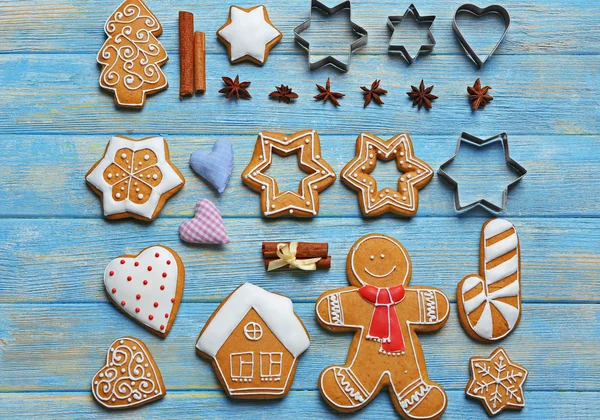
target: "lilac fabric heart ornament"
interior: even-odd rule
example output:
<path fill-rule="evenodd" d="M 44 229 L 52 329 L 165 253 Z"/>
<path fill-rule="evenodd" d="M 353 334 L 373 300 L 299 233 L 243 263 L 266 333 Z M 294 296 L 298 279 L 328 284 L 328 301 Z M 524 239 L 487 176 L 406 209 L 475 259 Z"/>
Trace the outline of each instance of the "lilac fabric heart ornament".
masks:
<path fill-rule="evenodd" d="M 182 222 L 179 228 L 180 238 L 184 241 L 189 243 L 206 244 L 226 244 L 230 242 L 227 232 L 220 214 L 215 205 L 209 199 L 202 199 L 195 205 L 195 217 L 191 220 Z"/>
<path fill-rule="evenodd" d="M 190 165 L 193 170 L 212 185 L 220 194 L 224 191 L 230 178 L 233 166 L 233 148 L 231 142 L 224 140 L 219 140 L 215 142 L 211 153 L 202 150 L 198 150 L 192 153 L 190 157 Z"/>

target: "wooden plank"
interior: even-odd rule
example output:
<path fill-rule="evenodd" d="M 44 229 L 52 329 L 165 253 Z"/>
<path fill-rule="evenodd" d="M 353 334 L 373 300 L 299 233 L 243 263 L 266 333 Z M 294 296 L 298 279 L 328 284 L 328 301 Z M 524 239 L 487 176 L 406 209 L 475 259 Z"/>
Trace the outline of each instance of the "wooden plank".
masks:
<path fill-rule="evenodd" d="M 0 378 L 0 392 L 27 391 L 87 390 L 92 377 L 104 361 L 108 347 L 114 339 L 127 335 L 141 338 L 149 347 L 162 372 L 168 390 L 197 390 L 218 389 L 219 385 L 210 363 L 196 355 L 194 348 L 198 333 L 219 303 L 183 303 L 170 333 L 164 342 L 126 318 L 107 301 L 88 304 L 0 304 L 0 313 L 6 314 L 0 329 Z M 526 384 L 529 390 L 596 390 L 600 369 L 597 359 L 597 351 L 600 341 L 597 326 L 600 306 L 587 304 L 526 304 L 520 326 L 501 343 L 513 359 L 526 367 L 530 373 Z M 475 355 L 488 356 L 497 346 L 471 341 L 462 329 L 453 309 L 449 322 L 439 333 L 420 336 L 427 362 L 430 378 L 448 389 L 462 390 L 468 381 L 468 359 Z M 295 390 L 316 389 L 318 375 L 326 366 L 345 363 L 352 334 L 327 332 L 316 324 L 313 303 L 295 303 L 294 308 L 305 324 L 311 337 L 311 346 L 300 360 L 293 386 Z"/>
<path fill-rule="evenodd" d="M 102 156 L 110 135 L 78 136 L 56 135 L 0 136 L 0 142 L 3 146 L 3 169 L 8 176 L 0 177 L 0 195 L 10 199 L 0 200 L 0 216 L 17 217 L 72 217 L 101 218 L 100 200 L 85 184 L 84 177 L 91 166 Z M 524 216 L 600 216 L 600 200 L 588 200 L 596 194 L 596 185 L 600 181 L 596 158 L 600 153 L 600 136 L 509 136 L 511 155 L 530 171 L 520 183 L 510 190 L 505 217 Z M 190 169 L 188 162 L 190 154 L 197 149 L 210 150 L 218 136 L 173 135 L 165 137 L 169 143 L 172 161 L 182 171 L 187 183 L 183 190 L 169 200 L 159 218 L 189 216 L 199 198 L 209 198 L 215 202 L 224 217 L 254 216 L 261 217 L 259 196 L 243 185 L 240 176 L 252 155 L 257 133 L 244 136 L 226 136 L 234 145 L 234 170 L 227 190 L 221 196 Z M 319 220 L 323 217 L 357 217 L 361 215 L 358 204 L 357 194 L 338 181 L 321 194 Z M 436 176 L 421 192 L 419 210 L 416 217 L 455 216 L 454 200 L 451 188 Z M 411 134 L 417 156 L 425 160 L 435 170 L 455 152 L 457 136 L 422 135 L 417 132 Z M 321 135 L 322 154 L 339 176 L 343 166 L 354 157 L 356 133 L 343 136 Z M 483 193 L 491 186 L 502 187 L 507 168 L 502 165 L 502 155 L 497 154 L 499 167 L 484 167 L 476 161 L 471 162 L 475 174 L 462 181 L 461 187 L 469 186 Z M 281 189 L 296 188 L 301 177 L 295 155 L 288 159 L 275 161 L 272 166 Z M 398 175 L 392 164 L 387 165 L 379 163 L 374 175 L 381 184 L 395 188 Z M 577 183 L 577 188 L 565 188 L 565 181 L 576 183 L 578 178 L 589 181 Z M 474 211 L 468 215 L 487 216 L 484 211 Z M 54 170 L 40 170 L 40 165 Z M 480 176 L 479 171 L 484 171 L 487 176 Z M 539 152 L 543 150 L 543 163 Z"/>
<path fill-rule="evenodd" d="M 104 41 L 103 24 L 121 1 L 90 0 L 83 2 L 74 2 L 67 0 L 22 0 L 18 2 L 3 0 L 0 4 L 0 52 L 34 51 L 39 52 L 97 52 Z M 532 5 L 516 0 L 505 0 L 501 3 L 511 12 L 512 26 L 506 40 L 496 54 L 567 53 L 598 53 L 600 41 L 600 16 L 597 3 L 593 0 L 541 0 Z M 147 3 L 163 25 L 164 33 L 159 39 L 171 55 L 177 51 L 177 9 L 197 13 L 197 28 L 208 33 L 207 46 L 209 51 L 224 54 L 225 48 L 216 41 L 215 31 L 226 21 L 228 4 L 215 0 L 203 1 L 201 7 L 196 1 L 182 0 L 175 6 L 168 0 L 152 0 Z M 353 20 L 362 25 L 369 31 L 369 43 L 359 54 L 386 54 L 390 35 L 385 23 L 387 15 L 404 13 L 407 5 L 391 0 L 382 0 L 377 2 L 357 1 L 353 3 Z M 305 20 L 309 11 L 309 1 L 267 0 L 262 3 L 267 6 L 271 20 L 284 34 L 283 40 L 272 54 L 305 54 L 293 41 L 293 28 Z M 417 6 L 422 15 L 436 15 L 433 32 L 437 42 L 434 54 L 464 54 L 453 34 L 451 22 L 458 3 L 448 1 L 422 0 Z M 344 32 L 319 29 L 317 21 L 315 28 L 316 35 L 326 35 L 332 46 L 339 50 L 349 38 Z M 254 5 L 250 0 L 236 3 L 244 7 Z M 585 31 L 581 31 L 582 17 L 585 17 Z M 496 31 L 486 37 L 492 39 Z"/>
<path fill-rule="evenodd" d="M 352 71 L 344 75 L 331 69 L 311 73 L 306 66 L 306 57 L 298 55 L 274 55 L 264 67 L 236 66 L 234 70 L 222 56 L 208 56 L 207 94 L 181 103 L 177 87 L 179 83 L 178 66 L 171 63 L 163 66 L 172 88 L 151 97 L 143 110 L 116 110 L 112 95 L 102 92 L 98 85 L 99 71 L 94 54 L 42 55 L 0 55 L 0 80 L 3 111 L 0 115 L 0 131 L 17 134 L 64 133 L 85 134 L 141 133 L 188 134 L 253 135 L 263 130 L 292 132 L 311 127 L 324 134 L 343 134 L 354 138 L 361 130 L 391 135 L 401 130 L 416 136 L 430 134 L 447 136 L 451 144 L 463 130 L 483 137 L 505 131 L 511 134 L 600 134 L 600 121 L 597 114 L 582 112 L 597 105 L 595 84 L 600 78 L 600 55 L 558 56 L 531 56 L 523 55 L 498 57 L 498 62 L 478 72 L 462 56 L 440 56 L 407 68 L 388 56 L 361 56 L 354 59 Z M 252 81 L 251 100 L 229 101 L 216 92 L 222 87 L 221 76 L 237 74 L 244 80 Z M 493 87 L 494 102 L 482 112 L 471 112 L 465 89 L 478 77 Z M 433 85 L 439 98 L 430 112 L 413 107 L 405 92 L 422 79 Z M 339 108 L 316 101 L 311 97 L 317 93 L 315 83 L 324 84 L 328 76 L 333 76 L 333 88 L 347 94 Z M 381 78 L 384 88 L 390 92 L 385 98 L 386 105 L 363 108 L 363 96 L 359 87 Z M 290 84 L 301 97 L 295 104 L 285 105 L 267 99 L 269 93 L 280 83 Z M 177 62 L 179 57 L 172 55 L 172 61 Z"/>
<path fill-rule="evenodd" d="M 267 409 L 269 417 L 281 419 L 315 418 L 348 417 L 332 410 L 325 404 L 317 391 L 291 391 L 287 397 L 280 401 L 231 401 L 218 391 L 208 392 L 170 391 L 164 399 L 132 411 L 110 411 L 103 409 L 92 400 L 91 392 L 50 393 L 10 393 L 0 394 L 0 403 L 7 418 L 18 418 L 24 414 L 23 406 L 27 405 L 27 416 L 61 418 L 74 417 L 119 419 L 144 418 L 222 418 L 232 411 L 243 412 L 244 419 L 264 419 Z M 525 397 L 526 403 L 523 409 L 512 414 L 520 419 L 560 418 L 593 419 L 600 408 L 600 392 L 552 392 L 531 390 L 526 387 Z M 466 418 L 485 418 L 485 411 L 479 402 L 467 399 L 461 390 L 448 391 L 449 404 L 443 419 Z M 396 418 L 397 414 L 387 393 L 383 392 L 366 407 L 354 414 L 352 418 Z"/>
<path fill-rule="evenodd" d="M 5 219 L 0 221 L 0 302 L 106 302 L 102 281 L 104 268 L 112 259 L 124 254 L 136 254 L 148 245 L 161 244 L 174 248 L 180 255 L 186 267 L 185 302 L 220 301 L 240 282 L 249 281 L 286 295 L 296 301 L 314 301 L 324 290 L 347 285 L 345 266 L 347 253 L 353 243 L 363 235 L 375 232 L 385 232 L 401 240 L 408 250 L 413 263 L 412 283 L 439 287 L 454 301 L 456 284 L 466 275 L 477 272 L 479 265 L 479 235 L 484 219 L 470 218 L 418 218 L 404 224 L 392 218 L 362 224 L 358 219 L 320 218 L 310 223 L 310 230 L 304 222 L 288 221 L 274 222 L 244 218 L 233 218 L 225 221 L 231 235 L 231 243 L 223 247 L 186 245 L 178 239 L 178 226 L 183 219 L 163 218 L 148 226 L 132 222 L 108 223 L 102 220 L 62 219 L 27 220 Z M 526 301 L 599 302 L 600 290 L 597 250 L 600 246 L 600 236 L 597 219 L 519 218 L 513 220 L 520 234 L 522 255 L 523 296 Z M 329 242 L 333 269 L 309 273 L 295 271 L 265 273 L 261 254 L 261 241 L 291 239 L 315 242 Z"/>

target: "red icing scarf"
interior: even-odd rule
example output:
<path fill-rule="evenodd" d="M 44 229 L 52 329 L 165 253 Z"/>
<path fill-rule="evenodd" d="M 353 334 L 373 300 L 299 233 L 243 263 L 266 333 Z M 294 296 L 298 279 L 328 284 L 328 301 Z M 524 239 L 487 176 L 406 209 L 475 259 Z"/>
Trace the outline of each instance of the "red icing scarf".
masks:
<path fill-rule="evenodd" d="M 368 285 L 358 288 L 358 293 L 368 302 L 375 305 L 367 338 L 382 342 L 381 350 L 388 352 L 400 352 L 405 350 L 405 345 L 400 325 L 394 306 L 402 301 L 405 295 L 405 290 L 402 285 L 389 288 L 379 288 Z"/>

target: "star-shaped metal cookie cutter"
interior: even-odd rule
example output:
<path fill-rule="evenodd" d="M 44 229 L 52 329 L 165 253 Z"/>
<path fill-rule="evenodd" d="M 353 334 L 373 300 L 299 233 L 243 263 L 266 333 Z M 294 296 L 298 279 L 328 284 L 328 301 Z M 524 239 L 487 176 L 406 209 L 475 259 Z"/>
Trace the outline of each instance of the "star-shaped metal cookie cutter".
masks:
<path fill-rule="evenodd" d="M 435 16 L 421 16 L 414 5 L 415 4 L 411 4 L 406 11 L 403 16 L 388 16 L 387 23 L 388 28 L 392 31 L 392 35 L 390 39 L 388 50 L 391 53 L 401 53 L 409 64 L 413 64 L 415 61 L 418 55 L 424 52 L 431 52 L 435 46 L 436 42 L 431 31 L 431 27 L 435 19 Z M 429 27 L 427 33 L 429 44 L 423 44 L 414 56 L 411 56 L 404 44 L 393 44 L 393 34 L 398 24 L 399 26 L 408 15 L 412 15 L 415 21 L 419 24 L 425 24 L 429 23 Z"/>
<path fill-rule="evenodd" d="M 508 136 L 505 132 L 486 139 L 482 139 L 464 132 L 459 137 L 455 154 L 448 160 L 441 165 L 438 171 L 438 175 L 454 189 L 454 202 L 456 211 L 460 212 L 468 210 L 477 206 L 481 206 L 491 212 L 496 213 L 503 211 L 506 208 L 508 189 L 522 179 L 527 172 L 527 170 L 517 162 L 511 158 L 509 153 Z M 518 178 L 507 185 L 502 194 L 502 204 L 499 206 L 486 199 L 482 199 L 463 205 L 460 204 L 460 199 L 458 186 L 458 182 L 444 171 L 454 160 L 459 155 L 461 143 L 465 142 L 478 147 L 483 147 L 497 141 L 502 142 L 506 164 L 518 174 Z"/>
<path fill-rule="evenodd" d="M 368 33 L 365 29 L 352 21 L 351 10 L 351 1 L 347 0 L 333 7 L 329 7 L 317 0 L 312 0 L 309 18 L 294 29 L 294 36 L 297 43 L 307 50 L 309 57 L 309 69 L 314 70 L 327 65 L 331 65 L 345 72 L 349 70 L 351 53 L 367 44 L 368 38 Z M 343 62 L 331 55 L 316 61 L 310 61 L 310 43 L 300 35 L 311 26 L 312 14 L 315 9 L 330 16 L 334 15 L 339 12 L 346 9 L 350 10 L 350 22 L 353 32 L 360 37 L 351 43 L 348 52 L 348 59 L 346 63 Z"/>

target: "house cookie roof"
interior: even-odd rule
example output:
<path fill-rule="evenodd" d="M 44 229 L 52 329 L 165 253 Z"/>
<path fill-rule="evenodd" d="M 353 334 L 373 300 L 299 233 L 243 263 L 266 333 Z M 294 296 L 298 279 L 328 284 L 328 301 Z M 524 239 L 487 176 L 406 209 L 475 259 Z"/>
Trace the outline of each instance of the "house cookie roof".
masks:
<path fill-rule="evenodd" d="M 250 309 L 254 309 L 278 339 L 290 352 L 296 358 L 309 347 L 310 341 L 302 323 L 294 313 L 292 301 L 287 297 L 272 293 L 250 283 L 244 283 L 232 293 L 214 315 L 211 321 L 207 324 L 196 345 L 197 349 L 214 358 L 221 347 L 246 315 Z"/>

